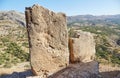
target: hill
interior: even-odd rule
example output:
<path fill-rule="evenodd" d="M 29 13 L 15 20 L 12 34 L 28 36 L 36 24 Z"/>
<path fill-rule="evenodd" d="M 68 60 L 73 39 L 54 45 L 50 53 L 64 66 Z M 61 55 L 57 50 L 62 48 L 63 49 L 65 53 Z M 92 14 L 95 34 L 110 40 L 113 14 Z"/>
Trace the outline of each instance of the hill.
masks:
<path fill-rule="evenodd" d="M 1 11 L 0 14 L 0 20 L 8 20 L 22 26 L 25 26 L 25 18 L 24 13 L 17 12 L 17 11 L 12 10 L 10 11 Z"/>
<path fill-rule="evenodd" d="M 12 65 L 25 61 L 29 60 L 28 59 L 28 49 L 27 34 L 25 27 L 25 17 L 23 13 L 16 12 L 16 11 L 4 11 L 0 12 L 0 67 L 9 67 L 14 66 Z"/>
<path fill-rule="evenodd" d="M 68 25 L 73 26 L 71 25 L 80 26 L 112 26 L 116 25 L 114 26 L 120 25 L 120 14 L 116 15 L 104 15 L 98 16 L 88 15 L 84 15 L 70 16 L 67 17 L 68 23 Z"/>

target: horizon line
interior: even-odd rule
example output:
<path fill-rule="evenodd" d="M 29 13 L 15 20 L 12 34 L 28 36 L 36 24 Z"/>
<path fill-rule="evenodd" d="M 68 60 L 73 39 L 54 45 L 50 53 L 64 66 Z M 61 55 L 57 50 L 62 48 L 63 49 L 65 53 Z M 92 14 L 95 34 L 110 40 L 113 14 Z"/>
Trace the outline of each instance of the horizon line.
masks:
<path fill-rule="evenodd" d="M 116 15 L 120 15 L 120 13 L 112 14 L 88 14 L 90 13 L 83 14 L 79 14 L 73 15 L 75 14 L 71 15 L 66 14 L 68 13 L 63 12 L 61 13 L 65 13 L 67 17 L 68 16 L 70 16 L 68 17 L 73 16 L 85 15 L 98 16 L 105 16 Z M 26 12 L 22 12 L 17 10 L 0 10 L 0 12 L 6 12 L 13 11 L 21 13 L 25 13 Z M 60 12 L 55 12 L 55 11 L 53 12 L 58 13 Z"/>

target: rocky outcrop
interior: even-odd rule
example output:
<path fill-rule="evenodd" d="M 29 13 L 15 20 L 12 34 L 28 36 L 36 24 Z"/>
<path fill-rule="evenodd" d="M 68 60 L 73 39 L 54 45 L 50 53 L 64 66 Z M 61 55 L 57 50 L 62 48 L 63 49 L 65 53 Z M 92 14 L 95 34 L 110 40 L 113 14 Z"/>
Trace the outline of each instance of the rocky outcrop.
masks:
<path fill-rule="evenodd" d="M 90 33 L 79 31 L 75 31 L 75 38 L 70 38 L 68 43 L 68 37 L 66 23 L 66 18 L 65 14 L 59 13 L 57 13 L 57 14 L 42 7 L 37 5 L 35 5 L 32 7 L 26 8 L 26 18 L 28 34 L 30 50 L 31 63 L 32 71 L 35 74 L 33 75 L 38 75 L 40 76 L 30 77 L 27 78 L 98 78 L 98 63 L 94 61 L 95 51 L 95 45 L 93 37 Z M 69 51 L 68 52 L 68 47 L 69 47 Z M 70 63 L 69 65 L 67 64 Z M 69 42 L 69 46 L 68 45 Z"/>
<path fill-rule="evenodd" d="M 34 75 L 32 74 L 31 70 L 27 70 L 29 71 L 19 72 L 14 72 L 11 74 L 6 74 L 1 76 L 0 74 L 0 78 L 26 78 Z"/>
<path fill-rule="evenodd" d="M 69 60 L 68 43 L 67 25 L 66 24 L 66 15 L 62 13 L 55 13 L 46 9 L 41 6 L 37 5 L 35 5 L 32 7 L 26 8 L 26 18 L 28 34 L 30 50 L 31 64 L 32 70 L 35 75 L 39 75 L 43 77 L 44 76 L 49 76 L 49 75 L 54 73 L 66 67 L 67 64 L 68 66 Z"/>
<path fill-rule="evenodd" d="M 67 67 L 66 68 L 59 71 L 48 77 L 49 78 L 99 78 L 99 77 L 98 73 L 99 75 L 98 70 L 98 63 L 94 61 L 90 61 L 92 62 L 84 63 L 80 63 L 72 64 Z M 32 77 L 33 76 L 29 77 L 26 78 L 42 78 L 40 76 L 36 76 Z"/>
<path fill-rule="evenodd" d="M 60 71 L 59 71 L 51 76 L 47 78 L 99 78 L 99 77 L 98 73 L 99 75 L 98 70 L 98 63 L 94 61 L 90 61 L 92 62 L 85 63 L 81 63 L 71 64 L 66 68 Z"/>
<path fill-rule="evenodd" d="M 71 63 L 78 62 L 85 62 L 83 63 L 87 62 L 90 62 L 94 60 L 95 54 L 95 44 L 94 39 L 91 33 L 87 32 L 79 31 L 81 30 L 75 30 L 77 31 L 73 31 L 75 32 L 75 36 L 74 37 L 76 38 L 73 38 L 69 39 L 69 44 L 70 48 L 69 46 L 70 52 L 70 61 Z"/>
<path fill-rule="evenodd" d="M 118 73 L 117 77 L 114 78 L 120 78 L 120 74 L 119 74 Z M 120 73 L 120 70 L 119 72 Z"/>

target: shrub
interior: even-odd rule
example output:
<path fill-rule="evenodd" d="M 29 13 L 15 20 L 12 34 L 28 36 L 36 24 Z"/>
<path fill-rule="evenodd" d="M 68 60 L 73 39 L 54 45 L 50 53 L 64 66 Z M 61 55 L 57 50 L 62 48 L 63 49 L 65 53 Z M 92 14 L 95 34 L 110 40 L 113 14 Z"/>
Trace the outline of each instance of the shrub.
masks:
<path fill-rule="evenodd" d="M 8 68 L 12 67 L 12 64 L 9 62 L 5 62 L 4 66 L 2 67 Z"/>
<path fill-rule="evenodd" d="M 7 46 L 7 47 L 6 51 L 5 49 L 6 53 L 9 53 L 18 58 L 22 61 L 28 61 L 29 57 L 29 54 L 23 51 L 20 46 L 19 47 L 16 43 L 12 42 Z"/>
<path fill-rule="evenodd" d="M 23 42 L 22 45 L 23 46 L 27 48 L 29 47 L 29 46 L 28 42 Z"/>
<path fill-rule="evenodd" d="M 3 65 L 3 67 L 7 67 L 8 68 L 12 66 L 12 64 L 16 64 L 20 62 L 27 61 L 29 61 L 29 53 L 26 53 L 26 52 L 22 50 L 20 46 L 14 42 L 10 42 L 6 47 L 6 48 L 3 53 L 0 53 L 0 65 Z"/>
<path fill-rule="evenodd" d="M 69 32 L 69 37 L 74 37 L 75 34 L 74 29 L 71 28 L 68 32 Z"/>

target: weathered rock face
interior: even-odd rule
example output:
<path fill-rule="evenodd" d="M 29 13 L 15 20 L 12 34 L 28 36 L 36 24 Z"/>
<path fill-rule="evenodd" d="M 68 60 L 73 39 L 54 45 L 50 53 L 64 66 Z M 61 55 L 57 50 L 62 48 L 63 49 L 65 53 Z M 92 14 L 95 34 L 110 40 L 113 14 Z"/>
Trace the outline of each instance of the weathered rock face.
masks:
<path fill-rule="evenodd" d="M 31 8 L 26 8 L 26 18 L 28 34 L 29 40 L 30 50 L 31 66 L 34 74 L 43 76 L 48 75 L 49 75 L 56 72 L 65 67 L 69 62 L 68 42 L 68 36 L 67 31 L 66 18 L 65 14 L 61 13 L 57 13 L 57 14 L 42 7 L 37 5 L 35 5 Z"/>
<path fill-rule="evenodd" d="M 88 62 L 89 62 L 93 60 L 94 60 L 95 52 L 95 44 L 94 39 L 91 33 L 87 32 L 85 32 L 78 30 L 80 31 L 76 30 L 78 31 L 75 31 L 75 38 L 69 39 L 69 44 L 70 48 L 69 46 L 70 50 L 70 61 L 71 63 L 78 62 L 85 62 L 83 63 Z"/>

